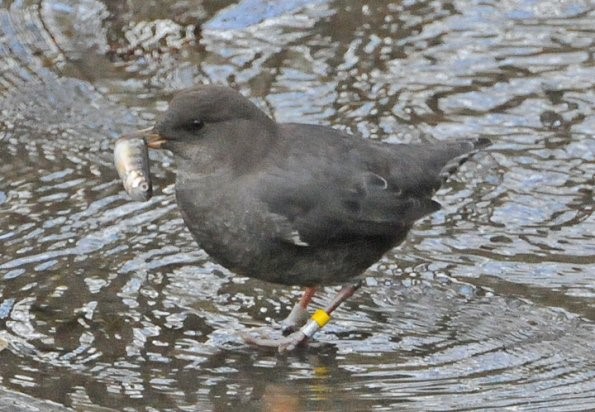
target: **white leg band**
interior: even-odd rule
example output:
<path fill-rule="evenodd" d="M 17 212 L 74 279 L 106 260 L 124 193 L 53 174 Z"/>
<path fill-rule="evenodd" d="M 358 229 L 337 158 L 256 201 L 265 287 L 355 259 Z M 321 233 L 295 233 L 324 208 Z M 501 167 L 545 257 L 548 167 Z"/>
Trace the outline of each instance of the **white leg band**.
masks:
<path fill-rule="evenodd" d="M 311 337 L 321 328 L 316 321 L 315 321 L 311 319 L 300 329 L 303 334 L 309 338 Z"/>

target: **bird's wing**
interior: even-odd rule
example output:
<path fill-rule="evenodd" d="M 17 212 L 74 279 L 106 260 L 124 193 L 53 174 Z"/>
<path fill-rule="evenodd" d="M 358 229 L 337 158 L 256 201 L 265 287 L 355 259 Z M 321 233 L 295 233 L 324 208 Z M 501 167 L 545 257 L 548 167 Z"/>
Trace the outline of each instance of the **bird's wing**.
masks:
<path fill-rule="evenodd" d="M 368 171 L 339 176 L 331 174 L 316 174 L 302 171 L 297 178 L 292 179 L 288 174 L 268 175 L 268 181 L 261 186 L 260 200 L 265 203 L 277 228 L 277 236 L 280 240 L 300 246 L 306 246 L 335 241 L 345 241 L 366 238 L 382 237 L 388 239 L 400 236 L 400 232 L 409 228 L 415 220 L 439 209 L 439 204 L 424 196 L 420 197 L 404 193 L 384 176 Z"/>
<path fill-rule="evenodd" d="M 339 131 L 325 127 L 295 124 L 287 124 L 283 129 L 291 138 L 284 139 L 280 150 L 285 155 L 274 157 L 280 159 L 271 163 L 259 184 L 259 201 L 263 202 L 275 219 L 282 240 L 301 245 L 375 237 L 381 237 L 389 240 L 400 236 L 417 220 L 439 209 L 440 205 L 430 198 L 443 180 L 441 173 L 452 159 L 461 159 L 461 155 L 471 152 L 487 143 L 484 139 L 420 145 L 376 143 L 348 136 Z"/>

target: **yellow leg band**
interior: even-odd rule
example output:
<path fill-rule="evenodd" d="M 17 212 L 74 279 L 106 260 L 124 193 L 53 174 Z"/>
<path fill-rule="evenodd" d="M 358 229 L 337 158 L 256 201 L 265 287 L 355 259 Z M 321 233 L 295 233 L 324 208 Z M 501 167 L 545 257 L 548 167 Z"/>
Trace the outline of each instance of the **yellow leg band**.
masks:
<path fill-rule="evenodd" d="M 315 321 L 318 325 L 321 328 L 325 326 L 330 320 L 331 316 L 323 310 L 321 309 L 317 309 L 314 313 L 311 318 L 311 320 Z"/>

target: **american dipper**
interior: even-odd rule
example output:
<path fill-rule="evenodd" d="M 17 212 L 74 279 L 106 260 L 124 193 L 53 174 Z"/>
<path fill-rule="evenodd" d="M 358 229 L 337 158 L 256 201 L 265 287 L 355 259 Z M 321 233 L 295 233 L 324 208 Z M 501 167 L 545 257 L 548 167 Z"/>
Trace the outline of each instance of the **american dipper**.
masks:
<path fill-rule="evenodd" d="M 177 164 L 176 199 L 184 221 L 197 242 L 213 259 L 236 274 L 279 284 L 303 286 L 307 289 L 284 323 L 284 331 L 291 334 L 281 339 L 268 339 L 247 334 L 243 337 L 252 344 L 277 347 L 282 351 L 291 349 L 304 342 L 329 320 L 331 312 L 360 286 L 360 282 L 348 284 L 324 310 L 318 310 L 302 328 L 294 331 L 306 321 L 306 309 L 317 287 L 348 282 L 381 258 L 385 252 L 402 242 L 415 221 L 439 209 L 440 205 L 430 198 L 443 181 L 445 167 L 454 165 L 451 161 L 490 143 L 486 138 L 435 144 L 389 144 L 355 137 L 330 127 L 294 123 L 280 124 L 275 122 L 249 100 L 230 88 L 212 85 L 201 85 L 181 91 L 174 96 L 164 116 L 154 127 L 137 133 L 145 139 L 149 147 L 167 149 L 173 152 Z"/>

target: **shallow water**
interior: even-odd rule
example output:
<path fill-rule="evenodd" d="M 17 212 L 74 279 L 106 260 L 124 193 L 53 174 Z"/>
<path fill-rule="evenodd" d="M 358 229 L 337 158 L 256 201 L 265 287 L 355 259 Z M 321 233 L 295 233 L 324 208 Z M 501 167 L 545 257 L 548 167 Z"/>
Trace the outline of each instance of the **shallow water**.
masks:
<path fill-rule="evenodd" d="M 339 1 L 243 2 L 49 1 L 0 1 L 0 337 L 9 347 L 0 353 L 0 392 L 21 409 L 36 407 L 29 401 L 16 402 L 19 393 L 81 410 L 103 407 L 121 410 L 425 410 L 504 408 L 574 410 L 595 408 L 595 228 L 593 190 L 595 169 L 593 32 L 595 9 L 590 1 L 531 1 L 371 2 Z M 121 133 L 150 125 L 176 90 L 202 81 L 235 85 L 277 120 L 328 124 L 391 142 L 452 139 L 467 136 L 490 136 L 495 145 L 474 158 L 435 196 L 444 209 L 417 224 L 406 242 L 365 273 L 366 286 L 336 313 L 334 321 L 317 336 L 319 345 L 283 357 L 244 346 L 236 332 L 285 317 L 300 291 L 232 276 L 197 248 L 183 224 L 172 195 L 175 166 L 167 153 L 152 153 L 155 196 L 147 204 L 129 201 L 112 166 L 113 140 Z"/>

